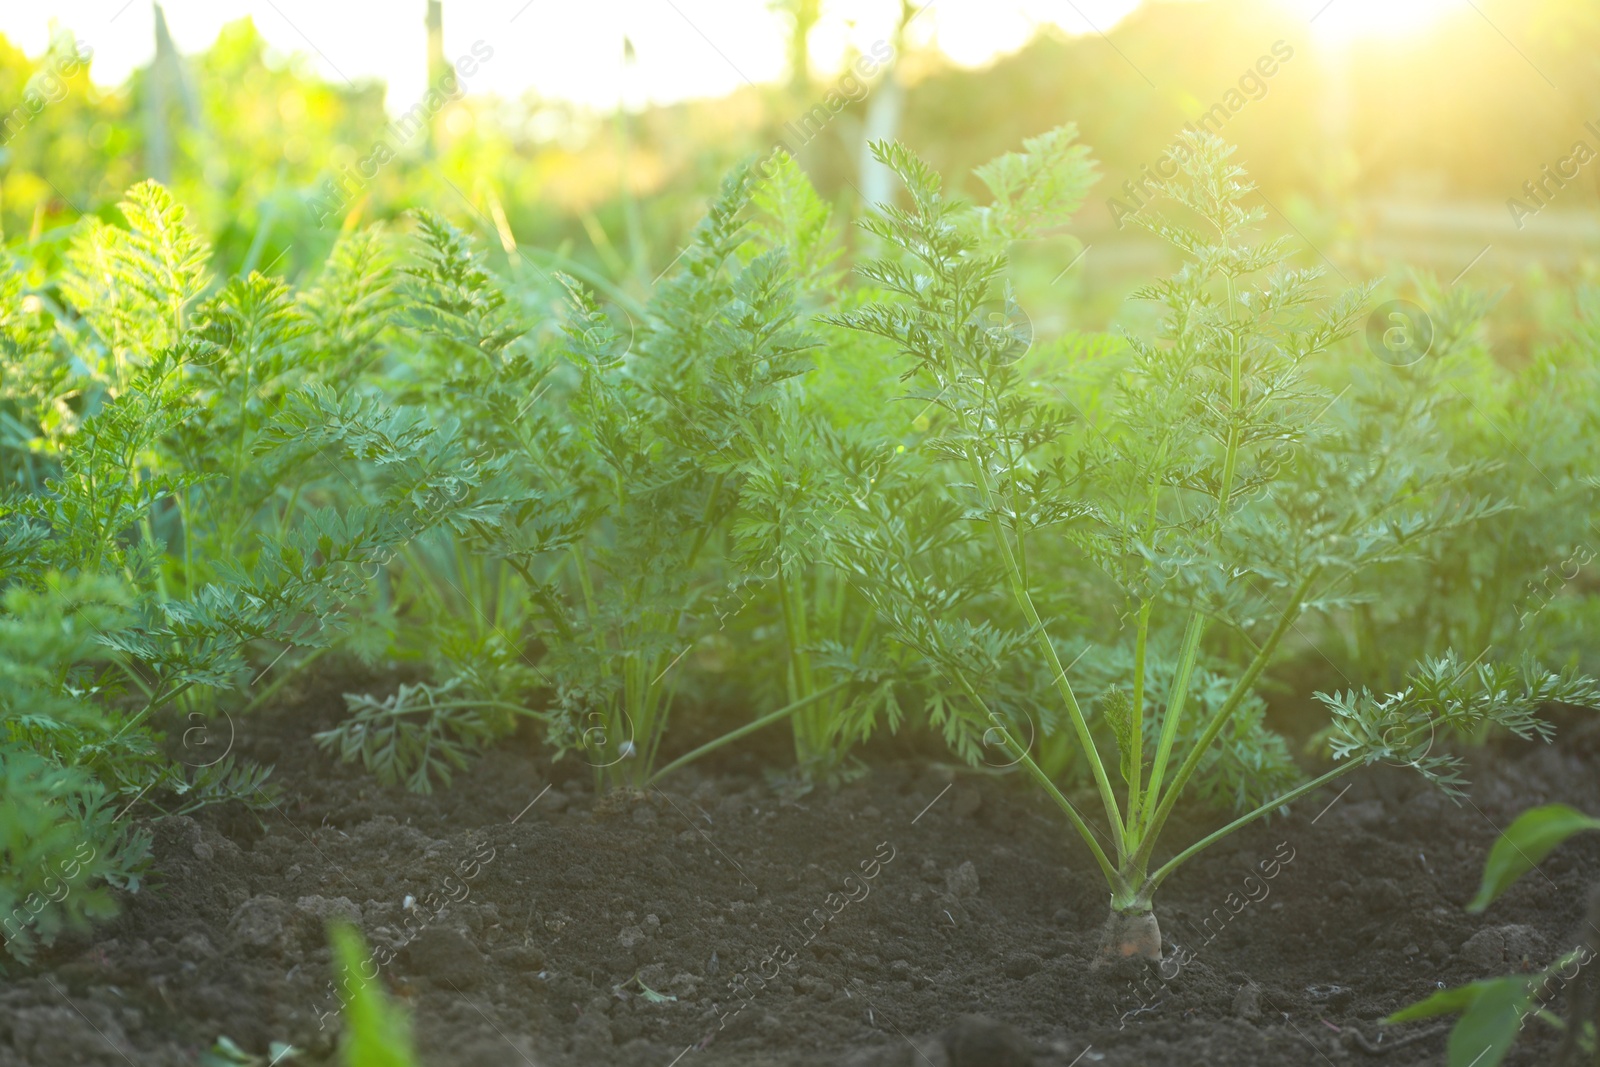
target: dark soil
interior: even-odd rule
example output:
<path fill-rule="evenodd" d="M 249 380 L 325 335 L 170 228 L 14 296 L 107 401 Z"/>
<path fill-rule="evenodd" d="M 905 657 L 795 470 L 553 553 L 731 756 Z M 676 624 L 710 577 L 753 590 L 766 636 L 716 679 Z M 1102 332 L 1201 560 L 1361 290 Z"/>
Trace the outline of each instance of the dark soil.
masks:
<path fill-rule="evenodd" d="M 279 1040 L 307 1050 L 288 1063 L 333 1063 L 339 1022 L 324 928 L 329 917 L 350 915 L 383 960 L 382 981 L 412 1012 L 425 1064 L 645 1065 L 752 1064 L 1117 1067 L 1442 1063 L 1446 1025 L 1436 1021 L 1383 1030 L 1378 1020 L 1437 988 L 1545 963 L 1573 940 L 1591 887 L 1600 885 L 1600 834 L 1572 841 L 1480 918 L 1463 912 L 1497 828 L 1531 805 L 1557 800 L 1600 812 L 1600 732 L 1584 719 L 1565 721 L 1558 745 L 1509 743 L 1471 754 L 1472 800 L 1458 807 L 1398 768 L 1358 772 L 1349 791 L 1304 798 L 1289 816 L 1247 829 L 1195 860 L 1163 886 L 1156 908 L 1167 946 L 1194 955 L 1182 969 L 1134 962 L 1091 973 L 1107 896 L 1096 868 L 1059 813 L 1018 779 L 974 774 L 903 757 L 846 786 L 789 797 L 750 750 L 644 796 L 596 803 L 587 768 L 570 760 L 551 765 L 530 743 L 508 742 L 432 797 L 385 788 L 314 749 L 308 734 L 338 718 L 335 694 L 242 723 L 235 752 L 274 765 L 282 797 L 262 818 L 226 809 L 154 823 L 159 874 L 108 926 L 56 945 L 35 967 L 0 978 L 0 1065 L 192 1065 L 222 1034 L 257 1055 Z M 1547 1062 L 1556 1035 L 1532 1023 L 1508 1063 Z M 1169 844 L 1204 829 L 1173 825 Z"/>

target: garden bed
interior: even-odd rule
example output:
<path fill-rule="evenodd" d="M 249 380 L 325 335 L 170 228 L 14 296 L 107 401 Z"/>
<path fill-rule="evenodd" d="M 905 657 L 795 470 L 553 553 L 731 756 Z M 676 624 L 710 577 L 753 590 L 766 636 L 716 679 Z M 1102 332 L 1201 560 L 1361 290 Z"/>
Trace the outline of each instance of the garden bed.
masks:
<path fill-rule="evenodd" d="M 324 921 L 348 912 L 381 959 L 385 986 L 412 1010 L 425 1064 L 996 1064 L 1211 1065 L 1441 1062 L 1446 1023 L 1416 1023 L 1384 1033 L 1377 1020 L 1438 988 L 1548 962 L 1573 937 L 1590 887 L 1600 883 L 1600 840 L 1576 838 L 1480 918 L 1463 913 L 1496 832 L 1530 805 L 1557 800 L 1600 811 L 1600 728 L 1581 717 L 1563 720 L 1556 745 L 1510 743 L 1471 759 L 1471 801 L 1457 807 L 1410 772 L 1378 768 L 1298 803 L 1290 815 L 1230 836 L 1172 877 L 1156 903 L 1168 950 L 1191 954 L 1188 964 L 1090 971 L 1105 906 L 1104 880 L 1044 797 L 1011 781 L 879 752 L 872 774 L 839 788 L 787 796 L 757 745 L 666 781 L 657 793 L 596 803 L 587 767 L 571 759 L 551 766 L 532 741 L 504 744 L 435 796 L 382 787 L 316 749 L 309 734 L 339 718 L 334 690 L 241 723 L 234 752 L 275 765 L 281 796 L 260 822 L 235 807 L 154 823 L 158 876 L 93 936 L 71 939 L 0 981 L 0 1065 L 193 1064 L 222 1035 L 257 1055 L 279 1040 L 305 1050 L 285 1063 L 332 1063 L 338 1020 Z M 1507 1063 L 1540 1063 L 1555 1035 L 1531 1026 Z M 1179 842 L 1203 827 L 1175 827 Z"/>

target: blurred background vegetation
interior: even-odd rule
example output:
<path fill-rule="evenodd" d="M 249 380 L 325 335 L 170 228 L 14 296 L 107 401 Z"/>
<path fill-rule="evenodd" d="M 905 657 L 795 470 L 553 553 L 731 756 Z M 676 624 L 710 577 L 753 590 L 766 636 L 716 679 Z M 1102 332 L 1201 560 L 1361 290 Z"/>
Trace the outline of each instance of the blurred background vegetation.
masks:
<path fill-rule="evenodd" d="M 396 159 L 361 177 L 383 130 L 404 111 L 376 80 L 324 78 L 311 58 L 271 48 L 248 18 L 229 24 L 208 49 L 180 55 L 157 5 L 152 59 L 119 86 L 97 83 L 93 61 L 63 77 L 82 29 L 58 23 L 49 53 L 29 55 L 0 39 L 0 218 L 6 245 L 48 259 L 81 214 L 105 214 L 132 183 L 148 175 L 166 181 L 216 243 L 219 268 L 266 267 L 292 278 L 322 260 L 341 226 L 394 216 L 422 203 L 442 209 L 498 247 L 554 252 L 640 294 L 677 253 L 721 175 L 735 160 L 784 142 L 845 219 L 883 192 L 863 147 L 866 137 L 898 136 L 969 194 L 971 168 L 1037 133 L 1072 120 L 1104 165 L 1103 180 L 1071 228 L 1092 247 L 1073 270 L 1052 246 L 1019 257 L 1023 302 L 1041 332 L 1115 324 L 1134 281 L 1167 264 L 1161 246 L 1117 225 L 1116 199 L 1136 207 L 1127 191 L 1187 123 L 1199 121 L 1241 147 L 1240 160 L 1259 184 L 1274 227 L 1301 239 L 1304 257 L 1352 280 L 1382 276 L 1404 287 L 1407 264 L 1449 281 L 1465 270 L 1481 290 L 1510 284 L 1490 322 L 1502 358 L 1524 358 L 1540 329 L 1570 309 L 1568 298 L 1539 281 L 1590 278 L 1600 230 L 1600 168 L 1574 159 L 1559 182 L 1545 177 L 1583 143 L 1600 152 L 1600 8 L 1573 0 L 1380 5 L 1338 0 L 1326 11 L 1285 0 L 1146 0 L 1101 35 L 1040 23 L 1033 40 L 976 68 L 958 64 L 914 28 L 923 12 L 906 0 L 890 42 L 898 59 L 859 79 L 809 60 L 808 36 L 838 0 L 772 0 L 772 34 L 785 36 L 786 76 L 716 98 L 607 110 L 528 92 L 516 99 L 465 91 L 444 102 L 416 137 L 389 136 Z M 434 19 L 430 47 L 414 60 L 439 85 L 452 6 L 416 0 L 413 20 Z M 626 23 L 615 32 L 620 70 L 633 61 Z M 1325 32 L 1343 13 L 1352 33 Z M 1523 183 L 1542 183 L 1542 208 Z M 34 115 L 29 90 L 49 103 Z M 1536 210 L 1517 217 L 1511 197 Z"/>

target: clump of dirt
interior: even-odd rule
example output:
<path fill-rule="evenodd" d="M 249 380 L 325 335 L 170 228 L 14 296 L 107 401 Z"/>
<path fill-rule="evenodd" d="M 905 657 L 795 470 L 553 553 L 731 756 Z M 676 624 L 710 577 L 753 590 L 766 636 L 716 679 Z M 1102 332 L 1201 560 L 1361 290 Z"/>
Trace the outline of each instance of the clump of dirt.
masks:
<path fill-rule="evenodd" d="M 761 1065 L 1129 1067 L 1440 1062 L 1445 1026 L 1419 1023 L 1385 1033 L 1378 1020 L 1439 987 L 1544 964 L 1573 939 L 1590 887 L 1600 883 L 1600 840 L 1576 838 L 1480 918 L 1464 913 L 1492 839 L 1524 807 L 1557 800 L 1600 812 L 1595 733 L 1585 726 L 1553 747 L 1512 743 L 1474 755 L 1472 800 L 1458 807 L 1402 769 L 1370 770 L 1216 846 L 1169 879 L 1156 903 L 1166 954 L 1159 963 L 1124 959 L 1092 971 L 1108 897 L 1095 866 L 1059 815 L 1021 781 L 893 760 L 835 791 L 778 789 L 749 752 L 676 778 L 658 790 L 597 805 L 584 766 L 543 760 L 529 742 L 504 745 L 433 797 L 384 788 L 314 749 L 308 734 L 338 717 L 338 700 L 313 700 L 244 722 L 235 750 L 275 766 L 282 799 L 260 819 L 222 810 L 154 823 L 160 877 L 92 936 L 74 937 L 0 983 L 0 1065 L 190 1065 L 222 1035 L 257 1055 L 279 1040 L 304 1050 L 282 1064 L 333 1062 L 340 1019 L 324 928 L 336 916 L 361 926 L 385 986 L 413 1012 L 422 1058 L 431 1067 L 491 1063 L 550 1065 Z M 1556 1038 L 1530 1028 L 1507 1062 L 1528 1065 L 1548 1056 Z M 1181 842 L 1205 826 L 1176 825 L 1168 841 Z"/>

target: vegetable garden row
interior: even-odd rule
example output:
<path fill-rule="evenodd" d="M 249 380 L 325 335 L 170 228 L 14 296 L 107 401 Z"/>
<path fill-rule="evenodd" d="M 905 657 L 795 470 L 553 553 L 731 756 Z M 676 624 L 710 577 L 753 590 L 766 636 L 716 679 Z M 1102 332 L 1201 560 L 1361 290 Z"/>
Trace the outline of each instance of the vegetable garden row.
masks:
<path fill-rule="evenodd" d="M 901 145 L 875 147 L 906 193 L 865 220 L 849 271 L 831 211 L 783 154 L 731 174 L 685 250 L 644 301 L 505 244 L 502 271 L 452 223 L 423 211 L 401 232 L 351 228 L 304 288 L 263 274 L 218 279 L 183 209 L 153 182 L 131 189 L 118 219 L 86 225 L 62 262 L 9 260 L 0 274 L 0 916 L 13 965 L 27 965 L 66 931 L 105 919 L 151 875 L 151 824 L 228 802 L 265 812 L 277 796 L 270 766 L 182 758 L 223 715 L 243 720 L 338 661 L 383 665 L 399 685 L 347 696 L 346 719 L 315 737 L 324 753 L 416 793 L 447 789 L 486 747 L 531 728 L 553 756 L 591 769 L 597 791 L 638 794 L 764 730 L 793 736 L 782 790 L 828 789 L 873 773 L 862 753 L 887 734 L 934 734 L 963 762 L 1039 790 L 1059 809 L 1063 851 L 1100 869 L 1108 903 L 1098 962 L 1164 959 L 1159 887 L 1208 846 L 1365 766 L 1400 765 L 1459 797 L 1481 746 L 1505 736 L 1550 741 L 1549 708 L 1600 708 L 1588 650 L 1597 326 L 1584 316 L 1522 366 L 1502 367 L 1484 343 L 1485 296 L 1414 278 L 1433 328 L 1426 353 L 1390 359 L 1375 285 L 1330 290 L 1293 239 L 1263 239 L 1250 181 L 1217 138 L 1185 135 L 1178 176 L 1135 218 L 1182 253 L 1183 267 L 1137 294 L 1152 308 L 1147 331 L 1037 340 L 1008 283 L 1008 250 L 1062 230 L 1097 179 L 1090 153 L 1063 127 L 978 170 L 988 203 L 966 203 Z M 1512 827 L 1485 874 L 1484 905 L 1587 820 L 1568 809 L 1542 809 Z M 1431 1008 L 1521 1022 L 1539 993 L 1524 980 L 1442 996 Z M 1302 754 L 1268 724 L 1269 704 L 1320 720 Z M 1213 827 L 1190 838 L 1164 833 L 1176 811 Z M 1594 1047 L 1593 1024 L 1572 1023 L 1570 1047 Z M 750 708 L 732 725 L 709 708 Z M 350 1016 L 380 1024 L 382 1003 Z"/>

